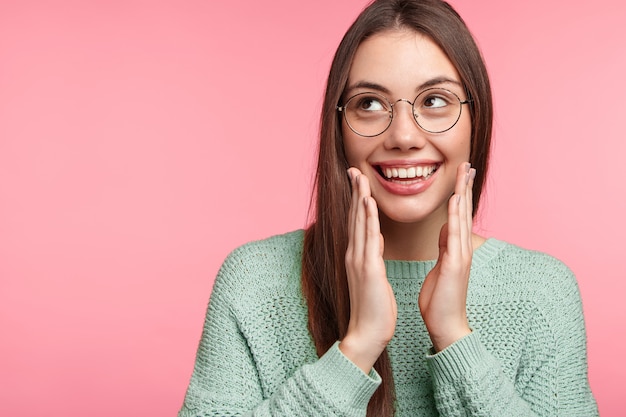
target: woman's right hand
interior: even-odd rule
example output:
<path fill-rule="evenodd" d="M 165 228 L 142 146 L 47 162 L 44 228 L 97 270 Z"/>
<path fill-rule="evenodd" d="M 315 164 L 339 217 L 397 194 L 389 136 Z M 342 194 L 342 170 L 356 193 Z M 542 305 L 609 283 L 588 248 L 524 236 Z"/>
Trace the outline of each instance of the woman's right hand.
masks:
<path fill-rule="evenodd" d="M 372 197 L 367 177 L 355 168 L 350 168 L 348 172 L 351 178 L 352 190 L 352 198 L 348 221 L 349 239 L 345 260 L 350 299 L 350 318 L 347 332 L 339 346 L 341 352 L 365 372 L 369 373 L 374 364 L 393 336 L 397 318 L 397 307 L 395 297 L 386 275 L 386 271 L 382 255 L 384 247 L 376 202 Z"/>

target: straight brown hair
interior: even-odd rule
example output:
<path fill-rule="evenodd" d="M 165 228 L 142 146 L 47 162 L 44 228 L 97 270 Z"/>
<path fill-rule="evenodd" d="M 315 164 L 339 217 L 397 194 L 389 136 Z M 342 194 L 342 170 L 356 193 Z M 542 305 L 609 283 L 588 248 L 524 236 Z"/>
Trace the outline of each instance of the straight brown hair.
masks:
<path fill-rule="evenodd" d="M 489 80 L 481 54 L 463 20 L 448 3 L 437 0 L 378 0 L 370 4 L 356 19 L 344 36 L 335 54 L 328 77 L 321 115 L 318 160 L 311 206 L 311 223 L 305 232 L 302 263 L 302 286 L 308 309 L 308 326 L 319 356 L 323 355 L 336 341 L 344 337 L 348 327 L 350 306 L 345 264 L 345 255 L 348 243 L 347 223 L 351 190 L 346 171 L 348 167 L 341 130 L 341 120 L 336 109 L 342 98 L 355 52 L 362 42 L 373 35 L 387 30 L 410 29 L 430 37 L 444 52 L 457 70 L 471 102 L 469 107 L 472 123 L 470 161 L 476 172 L 473 194 L 473 209 L 476 214 L 487 172 L 492 128 L 493 107 Z M 395 412 L 395 390 L 389 357 L 386 348 L 374 365 L 383 382 L 368 404 L 368 417 L 392 417 Z"/>

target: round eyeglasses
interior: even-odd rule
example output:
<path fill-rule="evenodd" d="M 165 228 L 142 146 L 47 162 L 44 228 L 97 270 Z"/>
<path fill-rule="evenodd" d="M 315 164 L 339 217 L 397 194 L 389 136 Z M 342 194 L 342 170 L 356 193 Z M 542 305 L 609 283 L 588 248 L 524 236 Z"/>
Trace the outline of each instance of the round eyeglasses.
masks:
<path fill-rule="evenodd" d="M 419 93 L 413 102 L 406 99 L 399 99 L 392 103 L 386 98 L 378 93 L 370 92 L 359 93 L 349 98 L 343 106 L 337 106 L 337 110 L 343 113 L 346 122 L 350 129 L 357 134 L 364 137 L 375 137 L 386 131 L 391 124 L 394 116 L 394 106 L 399 102 L 403 101 L 411 105 L 413 117 L 420 128 L 429 133 L 441 133 L 451 129 L 459 121 L 462 110 L 462 105 L 471 102 L 471 100 L 462 101 L 455 93 L 443 88 L 429 88 Z"/>

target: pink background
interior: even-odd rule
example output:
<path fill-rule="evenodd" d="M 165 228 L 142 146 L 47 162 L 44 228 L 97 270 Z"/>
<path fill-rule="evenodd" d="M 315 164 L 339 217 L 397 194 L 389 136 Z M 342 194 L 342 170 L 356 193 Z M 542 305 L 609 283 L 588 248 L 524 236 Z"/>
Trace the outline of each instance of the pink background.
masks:
<path fill-rule="evenodd" d="M 232 2 L 220 1 L 32 1 L 0 1 L 0 416 L 173 416 L 180 406 L 191 372 L 213 278 L 226 254 L 243 242 L 301 227 L 305 225 L 322 88 L 332 54 L 344 31 L 365 3 L 361 0 L 301 2 L 286 0 Z M 621 384 L 626 376 L 626 331 L 624 240 L 626 234 L 625 137 L 626 104 L 626 6 L 619 0 L 502 2 L 493 0 L 454 0 L 455 5 L 479 40 L 492 76 L 497 113 L 493 164 L 478 231 L 555 255 L 569 264 L 579 278 L 588 327 L 590 380 L 604 417 L 626 414 Z"/>

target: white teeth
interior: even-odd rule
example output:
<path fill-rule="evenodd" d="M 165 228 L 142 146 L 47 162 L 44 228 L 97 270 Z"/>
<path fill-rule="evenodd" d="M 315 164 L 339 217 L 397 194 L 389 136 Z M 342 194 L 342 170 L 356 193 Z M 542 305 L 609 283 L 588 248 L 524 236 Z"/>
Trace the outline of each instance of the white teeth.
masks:
<path fill-rule="evenodd" d="M 404 168 L 405 167 L 391 168 L 383 168 L 382 170 L 386 178 L 390 179 L 394 178 L 409 179 L 421 177 L 426 178 L 430 176 L 436 169 L 436 165 L 429 166 L 420 166 Z"/>

